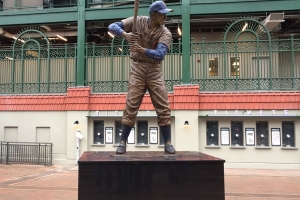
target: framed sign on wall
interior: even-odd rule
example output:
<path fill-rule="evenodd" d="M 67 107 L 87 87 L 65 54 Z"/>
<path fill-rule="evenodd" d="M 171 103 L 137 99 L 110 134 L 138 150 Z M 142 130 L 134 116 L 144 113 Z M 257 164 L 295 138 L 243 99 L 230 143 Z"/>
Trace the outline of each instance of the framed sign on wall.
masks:
<path fill-rule="evenodd" d="M 129 136 L 128 137 L 127 143 L 130 144 L 135 144 L 135 128 L 133 127 L 130 132 Z"/>
<path fill-rule="evenodd" d="M 281 146 L 281 139 L 280 132 L 280 128 L 271 128 L 271 136 L 272 146 Z"/>
<path fill-rule="evenodd" d="M 223 128 L 225 127 L 221 128 L 220 129 L 221 141 L 221 145 L 229 145 L 230 143 L 230 139 L 229 128 Z"/>
<path fill-rule="evenodd" d="M 150 144 L 157 144 L 158 142 L 158 128 L 156 127 L 151 127 L 149 128 L 150 132 Z"/>
<path fill-rule="evenodd" d="M 246 145 L 249 146 L 254 146 L 255 144 L 255 139 L 254 128 L 245 128 L 246 140 Z"/>
<path fill-rule="evenodd" d="M 113 142 L 113 127 L 106 127 L 105 130 L 105 143 L 110 144 L 114 143 Z"/>

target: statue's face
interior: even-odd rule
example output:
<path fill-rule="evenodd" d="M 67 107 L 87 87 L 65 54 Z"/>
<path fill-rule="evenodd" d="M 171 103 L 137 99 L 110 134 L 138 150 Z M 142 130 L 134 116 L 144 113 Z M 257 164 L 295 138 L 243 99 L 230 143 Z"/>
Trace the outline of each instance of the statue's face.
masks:
<path fill-rule="evenodd" d="M 154 15 L 156 24 L 159 25 L 164 25 L 164 23 L 167 17 L 166 18 L 166 14 L 163 14 L 158 12 L 153 14 L 156 14 Z"/>

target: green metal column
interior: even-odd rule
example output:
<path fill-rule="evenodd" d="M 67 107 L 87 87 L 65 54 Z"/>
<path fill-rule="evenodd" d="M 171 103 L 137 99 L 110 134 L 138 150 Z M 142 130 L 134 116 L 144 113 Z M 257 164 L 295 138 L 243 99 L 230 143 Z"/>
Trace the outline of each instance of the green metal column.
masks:
<path fill-rule="evenodd" d="M 190 59 L 190 39 L 191 41 L 190 34 L 190 4 L 189 0 L 182 0 L 182 83 L 187 84 L 189 84 L 191 80 L 191 76 Z"/>
<path fill-rule="evenodd" d="M 78 3 L 78 27 L 77 46 L 77 86 L 84 86 L 85 74 L 85 51 L 86 33 L 85 14 L 86 0 L 79 0 Z"/>
<path fill-rule="evenodd" d="M 15 0 L 14 3 L 14 9 L 18 9 L 19 5 L 19 1 L 17 0 Z"/>

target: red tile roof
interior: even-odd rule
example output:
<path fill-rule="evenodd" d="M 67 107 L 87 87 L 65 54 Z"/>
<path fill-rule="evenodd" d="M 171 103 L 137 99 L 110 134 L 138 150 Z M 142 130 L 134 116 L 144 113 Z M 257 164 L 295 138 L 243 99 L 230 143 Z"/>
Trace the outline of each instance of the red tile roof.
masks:
<path fill-rule="evenodd" d="M 169 93 L 170 110 L 236 110 L 247 109 L 251 110 L 268 109 L 278 109 L 296 110 L 300 109 L 300 92 L 257 92 L 207 93 L 199 92 L 199 85 L 182 85 L 174 87 L 174 93 Z M 105 110 L 124 110 L 126 103 L 126 94 L 91 94 L 91 90 L 90 87 L 76 87 L 72 88 L 69 88 L 67 94 L 63 95 L 6 95 L 0 96 L 0 111 L 55 111 L 78 110 L 93 110 L 98 111 Z M 140 110 L 154 110 L 149 94 L 146 94 L 141 105 Z"/>

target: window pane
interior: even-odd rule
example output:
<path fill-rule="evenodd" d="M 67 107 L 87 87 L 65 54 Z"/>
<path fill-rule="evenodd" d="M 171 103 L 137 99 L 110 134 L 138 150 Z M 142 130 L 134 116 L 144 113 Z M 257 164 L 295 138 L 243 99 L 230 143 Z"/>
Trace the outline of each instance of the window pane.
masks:
<path fill-rule="evenodd" d="M 218 58 L 210 58 L 209 61 L 209 76 L 218 76 Z"/>
<path fill-rule="evenodd" d="M 256 137 L 257 135 L 257 146 L 269 146 L 269 141 L 268 126 L 268 122 L 266 121 L 257 121 L 256 124 L 256 128 L 257 132 Z"/>
<path fill-rule="evenodd" d="M 239 76 L 240 74 L 240 58 L 238 57 L 231 57 L 230 60 L 230 66 L 231 72 L 231 76 Z"/>
<path fill-rule="evenodd" d="M 120 140 L 121 140 L 122 130 L 122 126 L 121 121 L 117 120 L 116 122 L 115 120 L 115 139 L 116 137 L 115 142 L 115 144 L 119 144 Z"/>
<path fill-rule="evenodd" d="M 94 121 L 94 143 L 97 144 L 104 144 L 104 121 Z"/>
<path fill-rule="evenodd" d="M 137 132 L 137 137 L 138 143 L 136 144 L 141 145 L 148 144 L 148 121 L 138 121 L 137 123 L 138 127 Z"/>
<path fill-rule="evenodd" d="M 283 147 L 295 147 L 294 134 L 294 122 L 292 121 L 283 121 L 282 124 L 282 137 Z"/>
<path fill-rule="evenodd" d="M 219 145 L 218 140 L 218 121 L 207 121 L 207 145 L 212 146 Z"/>
<path fill-rule="evenodd" d="M 159 143 L 160 145 L 164 145 L 164 142 L 162 134 L 159 128 L 159 139 L 160 137 Z"/>
<path fill-rule="evenodd" d="M 241 121 L 232 121 L 231 124 L 231 137 L 232 143 L 231 141 L 232 146 L 243 146 L 243 125 Z"/>

